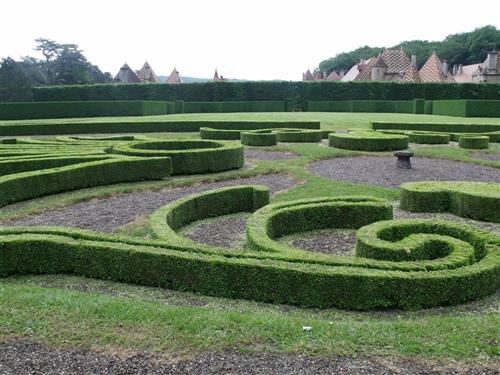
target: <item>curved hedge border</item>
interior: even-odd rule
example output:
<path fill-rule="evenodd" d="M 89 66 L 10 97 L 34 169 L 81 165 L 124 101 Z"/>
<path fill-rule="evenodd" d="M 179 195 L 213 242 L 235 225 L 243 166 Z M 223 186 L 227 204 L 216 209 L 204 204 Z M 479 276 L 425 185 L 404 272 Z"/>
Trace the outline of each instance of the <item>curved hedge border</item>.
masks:
<path fill-rule="evenodd" d="M 500 184 L 493 183 L 473 182 L 447 181 L 421 181 L 401 184 L 401 208 L 414 212 L 451 212 L 459 216 L 468 217 L 475 219 L 500 223 Z"/>
<path fill-rule="evenodd" d="M 366 151 L 388 151 L 399 150 L 408 148 L 408 144 L 409 140 L 407 135 L 387 134 L 376 132 L 371 132 L 355 131 L 347 134 L 333 133 L 329 135 L 329 145 L 332 147 L 351 150 Z"/>
<path fill-rule="evenodd" d="M 211 246 L 193 247 L 182 243 L 135 239 L 66 228 L 0 228 L 0 276 L 30 273 L 66 273 L 139 284 L 189 290 L 217 296 L 320 307 L 336 306 L 341 308 L 368 309 L 393 307 L 411 309 L 466 302 L 495 292 L 500 286 L 500 237 L 461 224 L 430 220 L 415 220 L 393 221 L 376 222 L 358 231 L 357 257 L 330 256 L 297 250 L 293 252 L 268 249 L 257 251 L 212 250 Z M 171 218 L 171 225 L 178 226 L 198 218 L 229 212 L 236 212 L 244 208 L 252 209 L 264 203 L 267 195 L 248 186 L 236 193 L 237 189 L 226 189 L 226 193 L 204 193 L 188 197 L 164 214 L 172 213 L 179 209 L 180 216 Z M 281 217 L 278 221 L 291 224 L 285 231 L 300 230 L 300 224 L 308 222 L 307 215 L 319 213 L 313 207 L 322 207 L 321 198 L 308 203 L 306 200 L 262 207 L 253 214 L 262 218 Z M 211 194 L 216 194 L 218 201 L 225 201 L 226 194 L 235 194 L 224 210 L 217 209 L 207 214 L 197 207 L 197 202 L 208 208 L 212 201 Z M 358 207 L 368 204 L 377 204 L 376 200 L 347 198 L 340 198 L 336 201 L 346 209 L 348 204 Z M 338 224 L 359 226 L 359 221 L 346 216 L 340 216 Z M 322 198 L 327 206 L 334 203 L 330 198 Z M 238 196 L 245 197 L 246 207 L 239 201 Z M 193 214 L 186 212 L 189 208 L 196 208 Z M 297 221 L 286 220 L 287 215 Z"/>
<path fill-rule="evenodd" d="M 253 132 L 254 133 L 270 132 L 276 134 L 278 142 L 313 142 L 317 143 L 321 141 L 323 134 L 323 130 L 290 128 L 278 128 L 276 129 L 264 129 Z M 200 136 L 202 139 L 221 140 L 240 140 L 242 132 L 251 133 L 253 131 L 216 129 L 212 128 L 200 128 Z"/>
<path fill-rule="evenodd" d="M 145 157 L 168 157 L 172 159 L 172 173 L 176 175 L 215 172 L 240 168 L 244 165 L 243 147 L 237 144 L 202 140 L 170 140 L 166 141 L 157 141 L 135 142 L 123 145 L 114 145 L 109 151 L 111 153 Z"/>
<path fill-rule="evenodd" d="M 241 138 L 241 144 L 249 146 L 273 146 L 277 144 L 277 134 L 267 130 L 263 132 L 262 131 L 256 132 L 241 132 L 240 136 Z"/>
<path fill-rule="evenodd" d="M 489 137 L 487 136 L 460 136 L 459 139 L 459 148 L 474 149 L 487 149 L 489 145 Z"/>

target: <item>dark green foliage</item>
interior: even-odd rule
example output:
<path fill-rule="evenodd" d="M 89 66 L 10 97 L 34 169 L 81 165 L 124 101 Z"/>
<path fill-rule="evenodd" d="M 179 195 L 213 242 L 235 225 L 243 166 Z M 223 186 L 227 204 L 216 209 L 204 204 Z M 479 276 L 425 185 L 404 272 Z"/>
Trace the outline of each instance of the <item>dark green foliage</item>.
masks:
<path fill-rule="evenodd" d="M 0 120 L 32 119 L 61 118 L 96 117 L 115 116 L 137 116 L 158 115 L 167 114 L 167 103 L 163 102 L 143 101 L 87 101 L 83 102 L 58 102 L 36 103 L 4 103 L 0 104 Z"/>
<path fill-rule="evenodd" d="M 42 123 L 30 124 L 0 125 L 0 136 L 35 135 L 71 134 L 128 133 L 169 132 L 198 132 L 200 128 L 205 127 L 220 129 L 233 129 L 252 130 L 266 128 L 291 128 L 320 129 L 320 121 L 301 121 L 295 122 L 273 121 L 160 121 L 136 121 L 126 120 L 118 122 L 88 121 L 84 122 L 60 123 L 46 122 Z"/>
<path fill-rule="evenodd" d="M 413 123 L 391 122 L 371 122 L 371 128 L 375 130 L 415 130 L 419 131 L 442 132 L 452 133 L 457 132 L 478 133 L 500 131 L 500 125 L 488 124 L 478 124 L 456 123 Z"/>
<path fill-rule="evenodd" d="M 413 102 L 413 109 L 412 113 L 417 114 L 424 114 L 425 112 L 425 99 L 414 99 Z"/>
<path fill-rule="evenodd" d="M 23 71 L 21 64 L 10 58 L 0 60 L 0 102 L 10 102 L 32 100 L 32 92 L 33 80 Z"/>
<path fill-rule="evenodd" d="M 159 84 L 86 85 L 74 86 L 40 87 L 33 89 L 34 101 L 58 101 L 69 100 L 73 101 L 102 100 L 145 100 L 168 101 L 183 100 L 187 102 L 265 101 L 288 101 L 287 108 L 298 110 L 306 110 L 309 101 L 378 100 L 412 101 L 417 98 L 423 98 L 427 100 L 450 99 L 483 99 L 500 100 L 500 84 L 494 84 L 405 83 L 389 82 L 341 82 L 323 81 L 301 82 L 250 82 L 213 82 L 171 85 Z M 411 104 L 408 112 L 412 111 Z"/>
<path fill-rule="evenodd" d="M 474 149 L 487 149 L 489 145 L 489 137 L 487 136 L 460 136 L 459 139 L 459 148 Z"/>
<path fill-rule="evenodd" d="M 172 161 L 172 175 L 217 172 L 240 168 L 244 165 L 243 147 L 237 144 L 212 141 L 198 140 L 174 140 L 170 141 L 159 141 L 137 142 L 121 145 L 115 145 L 108 151 L 115 154 L 120 154 L 132 156 L 151 157 L 169 157 Z"/>
<path fill-rule="evenodd" d="M 270 130 L 266 130 L 266 132 L 241 132 L 240 137 L 242 145 L 253 146 L 273 146 L 277 144 L 277 137 L 276 133 L 272 133 Z"/>
<path fill-rule="evenodd" d="M 184 102 L 184 113 L 217 113 L 240 112 L 286 112 L 285 101 L 227 101 L 225 102 Z M 174 113 L 180 113 L 179 111 Z"/>
<path fill-rule="evenodd" d="M 278 142 L 304 142 L 317 143 L 321 141 L 323 134 L 323 130 L 293 129 L 277 129 L 272 131 L 276 134 Z"/>
<path fill-rule="evenodd" d="M 340 101 L 308 101 L 308 111 L 313 112 L 359 112 L 382 113 L 412 113 L 413 107 L 413 102 L 409 101 L 376 100 L 344 100 Z"/>
<path fill-rule="evenodd" d="M 408 136 L 393 134 L 387 134 L 376 132 L 358 131 L 360 132 L 355 131 L 347 134 L 331 133 L 329 136 L 329 145 L 332 147 L 351 150 L 366 151 L 389 151 L 406 149 L 408 146 Z"/>
<path fill-rule="evenodd" d="M 464 182 L 450 181 L 448 182 L 423 181 L 419 182 L 407 183 L 401 185 L 401 208 L 414 212 L 451 212 L 457 215 L 485 221 L 500 222 L 500 184 L 476 182 Z"/>
<path fill-rule="evenodd" d="M 122 182 L 158 179 L 168 176 L 171 172 L 171 159 L 166 157 L 160 158 L 134 158 L 120 157 L 88 162 L 56 168 L 12 174 L 0 177 L 0 207 L 15 202 L 55 193 L 95 186 Z"/>
<path fill-rule="evenodd" d="M 437 115 L 441 115 L 465 117 L 500 117 L 500 100 L 438 100 L 433 102 L 433 114 Z"/>
<path fill-rule="evenodd" d="M 424 109 L 424 113 L 427 114 L 432 115 L 433 113 L 433 101 L 429 100 L 426 100 L 425 103 Z"/>

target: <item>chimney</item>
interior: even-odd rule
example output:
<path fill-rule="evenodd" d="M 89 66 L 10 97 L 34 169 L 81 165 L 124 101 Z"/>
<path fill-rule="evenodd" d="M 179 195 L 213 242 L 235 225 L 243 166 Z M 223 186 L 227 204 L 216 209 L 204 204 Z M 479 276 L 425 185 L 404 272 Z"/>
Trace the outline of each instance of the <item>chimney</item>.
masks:
<path fill-rule="evenodd" d="M 456 64 L 454 64 L 452 70 L 452 72 L 453 76 L 457 75 L 458 71 L 458 65 Z"/>
<path fill-rule="evenodd" d="M 327 75 L 326 71 L 323 71 L 322 78 L 323 76 L 323 80 L 325 80 L 327 76 Z"/>
<path fill-rule="evenodd" d="M 341 78 L 343 78 L 345 74 L 344 70 L 341 70 L 339 75 L 340 75 Z"/>
<path fill-rule="evenodd" d="M 411 61 L 416 67 L 417 63 L 417 58 L 416 54 L 412 54 L 411 57 Z"/>
<path fill-rule="evenodd" d="M 496 70 L 496 66 L 497 52 L 495 51 L 490 51 L 492 52 L 488 52 L 487 57 L 485 64 L 485 69 L 486 69 L 488 73 L 494 73 Z"/>
<path fill-rule="evenodd" d="M 458 69 L 458 74 L 462 74 L 463 72 L 463 64 L 459 64 Z"/>
<path fill-rule="evenodd" d="M 446 60 L 445 59 L 442 63 L 442 73 L 446 78 L 448 74 L 448 64 Z"/>

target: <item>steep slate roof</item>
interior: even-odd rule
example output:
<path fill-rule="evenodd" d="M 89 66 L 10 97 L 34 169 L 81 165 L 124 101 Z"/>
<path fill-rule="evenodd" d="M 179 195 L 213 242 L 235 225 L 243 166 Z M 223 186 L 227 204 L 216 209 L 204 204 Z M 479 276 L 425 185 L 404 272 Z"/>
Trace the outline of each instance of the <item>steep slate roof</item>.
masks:
<path fill-rule="evenodd" d="M 137 73 L 138 78 L 143 82 L 154 83 L 159 83 L 160 81 L 159 79 L 153 70 L 150 66 L 147 61 L 146 61 L 143 66 Z"/>
<path fill-rule="evenodd" d="M 467 66 L 462 66 L 462 71 L 453 76 L 455 82 L 461 83 L 472 82 L 472 75 L 476 72 L 478 71 L 480 64 L 475 63 L 477 64 L 465 65 Z"/>
<path fill-rule="evenodd" d="M 314 78 L 309 68 L 303 75 L 303 80 L 306 81 L 310 81 L 314 80 Z"/>
<path fill-rule="evenodd" d="M 363 69 L 354 80 L 359 81 L 371 81 L 371 68 L 376 66 L 387 67 L 387 74 L 404 74 L 411 63 L 411 61 L 406 54 L 400 47 L 395 49 L 386 49 L 380 56 L 375 59 L 371 60 Z"/>
<path fill-rule="evenodd" d="M 341 79 L 340 75 L 338 74 L 334 71 L 333 71 L 327 76 L 326 80 L 333 81 L 340 81 Z"/>
<path fill-rule="evenodd" d="M 411 63 L 409 67 L 407 69 L 404 76 L 403 75 L 402 81 L 411 82 L 420 82 L 420 78 L 419 73 L 417 66 L 413 63 Z"/>
<path fill-rule="evenodd" d="M 442 62 L 434 51 L 432 54 L 420 70 L 419 72 L 420 80 L 423 82 L 440 82 L 453 81 L 453 79 L 449 73 L 446 77 L 442 71 Z"/>
<path fill-rule="evenodd" d="M 181 83 L 183 82 L 181 77 L 180 77 L 179 73 L 175 67 L 174 68 L 167 80 L 166 83 L 172 84 Z"/>
<path fill-rule="evenodd" d="M 137 83 L 141 82 L 141 81 L 134 71 L 125 63 L 120 69 L 113 81 L 115 82 L 122 83 Z"/>
<path fill-rule="evenodd" d="M 216 81 L 220 80 L 220 78 L 218 74 L 217 68 L 215 68 L 215 72 L 213 78 L 214 81 Z"/>
<path fill-rule="evenodd" d="M 376 58 L 373 57 L 363 62 L 361 62 L 352 66 L 350 70 L 342 77 L 341 81 L 347 82 L 348 81 L 352 81 L 356 79 L 356 78 L 359 74 L 368 64 Z"/>

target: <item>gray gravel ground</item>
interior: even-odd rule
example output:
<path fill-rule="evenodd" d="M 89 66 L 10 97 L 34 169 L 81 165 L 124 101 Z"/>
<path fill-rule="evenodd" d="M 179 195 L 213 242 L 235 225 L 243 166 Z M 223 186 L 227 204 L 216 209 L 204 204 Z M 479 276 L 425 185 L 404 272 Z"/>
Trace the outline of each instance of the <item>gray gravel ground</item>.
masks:
<path fill-rule="evenodd" d="M 183 231 L 184 235 L 192 240 L 209 245 L 237 249 L 242 249 L 245 243 L 246 223 L 250 215 L 249 212 L 248 214 L 230 215 L 220 217 L 196 223 L 193 227 Z"/>
<path fill-rule="evenodd" d="M 413 157 L 412 162 L 413 169 L 407 170 L 395 168 L 396 158 L 392 157 L 362 156 L 364 157 L 341 157 L 322 160 L 311 164 L 308 168 L 310 173 L 335 180 L 364 183 L 389 187 L 396 187 L 405 182 L 424 180 L 456 180 L 494 182 L 500 182 L 500 170 L 496 168 L 480 166 L 472 164 L 440 159 Z"/>
<path fill-rule="evenodd" d="M 211 183 L 205 183 L 186 187 L 166 189 L 155 191 L 144 191 L 117 195 L 112 197 L 100 198 L 46 211 L 23 218 L 8 221 L 0 222 L 2 226 L 39 225 L 50 225 L 75 227 L 105 232 L 111 232 L 116 228 L 127 224 L 133 221 L 138 217 L 149 214 L 166 204 L 180 198 L 193 193 L 229 186 L 247 184 L 259 184 L 268 186 L 272 193 L 291 188 L 299 183 L 282 174 L 269 174 L 254 177 L 228 180 Z"/>
<path fill-rule="evenodd" d="M 245 148 L 244 153 L 245 160 L 247 159 L 268 160 L 272 161 L 273 160 L 281 160 L 294 159 L 298 157 L 296 154 L 288 152 L 273 151 L 269 151 L 253 149 L 249 149 Z"/>
<path fill-rule="evenodd" d="M 288 243 L 293 246 L 306 250 L 334 255 L 353 256 L 356 242 L 356 230 L 336 229 L 329 229 L 327 230 L 313 231 L 297 236 L 284 237 L 280 240 Z"/>
<path fill-rule="evenodd" d="M 204 352 L 189 359 L 167 361 L 158 355 L 146 352 L 140 352 L 126 356 L 120 356 L 79 349 L 65 350 L 51 348 L 45 345 L 27 341 L 13 340 L 0 344 L 0 373 L 12 375 L 37 374 L 165 374 L 459 374 L 486 375 L 499 374 L 494 369 L 481 367 L 466 367 L 453 363 L 446 365 L 409 359 L 405 360 L 376 357 L 359 356 L 355 358 L 335 356 L 325 358 L 299 355 L 289 355 L 270 353 L 256 353 L 244 354 L 233 352 L 214 353 Z"/>

